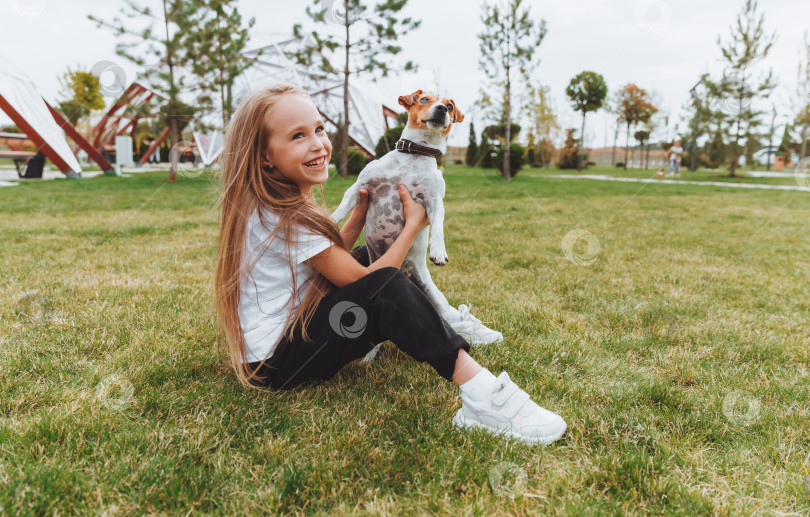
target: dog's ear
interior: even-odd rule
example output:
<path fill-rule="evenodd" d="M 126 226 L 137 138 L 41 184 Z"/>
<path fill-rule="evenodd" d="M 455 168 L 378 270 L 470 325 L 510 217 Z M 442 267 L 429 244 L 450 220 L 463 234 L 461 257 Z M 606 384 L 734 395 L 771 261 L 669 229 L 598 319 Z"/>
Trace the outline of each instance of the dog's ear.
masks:
<path fill-rule="evenodd" d="M 423 93 L 424 92 L 420 89 L 411 94 L 398 97 L 398 103 L 407 109 L 411 106 L 416 103 L 419 97 Z"/>
<path fill-rule="evenodd" d="M 450 98 L 450 102 L 453 106 L 453 123 L 459 123 L 463 121 L 464 119 L 464 114 L 460 112 L 455 102 L 451 99 Z"/>

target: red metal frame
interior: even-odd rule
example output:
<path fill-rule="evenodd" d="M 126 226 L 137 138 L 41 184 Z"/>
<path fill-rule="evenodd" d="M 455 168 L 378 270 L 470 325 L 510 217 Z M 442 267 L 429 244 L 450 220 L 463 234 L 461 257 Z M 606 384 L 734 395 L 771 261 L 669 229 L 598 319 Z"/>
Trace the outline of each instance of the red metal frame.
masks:
<path fill-rule="evenodd" d="M 152 143 L 147 151 L 140 159 L 138 163 L 143 164 L 147 162 L 149 158 L 158 148 L 169 133 L 169 129 L 167 126 L 161 133 L 157 139 Z"/>
<path fill-rule="evenodd" d="M 68 175 L 71 173 L 78 175 L 80 171 L 73 171 L 69 165 L 55 152 L 24 118 L 11 105 L 1 94 L 0 97 L 0 109 L 6 113 L 11 118 L 15 125 L 19 128 L 54 165 L 56 165 L 63 174 Z"/>
<path fill-rule="evenodd" d="M 64 118 L 64 116 L 43 99 L 43 100 L 57 123 L 76 144 L 87 153 L 88 157 L 94 161 L 102 170 L 106 174 L 115 174 L 114 169 L 110 162 L 77 131 L 69 121 Z"/>

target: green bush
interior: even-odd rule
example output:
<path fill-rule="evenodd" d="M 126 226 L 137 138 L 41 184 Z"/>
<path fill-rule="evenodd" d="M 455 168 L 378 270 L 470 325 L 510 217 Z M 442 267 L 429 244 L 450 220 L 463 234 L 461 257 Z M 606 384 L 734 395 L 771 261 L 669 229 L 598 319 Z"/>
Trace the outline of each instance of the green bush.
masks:
<path fill-rule="evenodd" d="M 513 142 L 510 146 L 510 169 L 511 177 L 516 176 L 519 170 L 524 166 L 525 162 L 524 155 L 525 149 L 522 145 Z M 500 171 L 503 172 L 503 166 L 504 152 L 503 147 L 500 147 L 497 152 L 495 158 L 496 163 L 495 164 Z"/>
<path fill-rule="evenodd" d="M 364 152 L 357 149 L 349 148 L 348 153 L 348 160 L 347 164 L 348 170 L 347 175 L 358 175 L 364 168 L 368 161 Z M 339 168 L 340 160 L 340 151 L 334 151 L 330 163 L 335 164 L 336 168 Z"/>
<path fill-rule="evenodd" d="M 497 147 L 487 141 L 480 146 L 479 147 L 479 157 L 478 162 L 480 167 L 487 168 L 494 168 L 494 157 L 497 151 Z"/>
<path fill-rule="evenodd" d="M 577 169 L 578 165 L 579 157 L 578 139 L 574 138 L 574 129 L 568 129 L 566 140 L 564 146 L 560 151 L 557 164 L 556 163 L 558 169 Z"/>
<path fill-rule="evenodd" d="M 404 127 L 396 127 L 386 130 L 383 136 L 378 141 L 375 148 L 375 155 L 377 159 L 379 159 L 390 151 L 395 149 L 395 144 L 401 137 Z"/>

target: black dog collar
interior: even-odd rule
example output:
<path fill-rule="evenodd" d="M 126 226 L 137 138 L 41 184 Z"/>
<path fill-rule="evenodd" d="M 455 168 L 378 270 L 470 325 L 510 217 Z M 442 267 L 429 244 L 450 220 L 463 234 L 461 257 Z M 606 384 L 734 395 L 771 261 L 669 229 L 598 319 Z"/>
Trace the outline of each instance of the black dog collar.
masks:
<path fill-rule="evenodd" d="M 443 154 L 440 150 L 433 148 L 421 145 L 406 139 L 401 139 L 396 142 L 396 150 L 404 153 L 422 155 L 437 158 Z"/>

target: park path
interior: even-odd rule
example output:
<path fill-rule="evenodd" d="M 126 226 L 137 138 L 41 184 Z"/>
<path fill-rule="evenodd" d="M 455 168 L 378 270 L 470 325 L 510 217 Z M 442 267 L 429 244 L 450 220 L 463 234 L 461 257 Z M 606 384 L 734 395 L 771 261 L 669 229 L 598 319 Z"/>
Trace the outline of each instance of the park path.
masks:
<path fill-rule="evenodd" d="M 19 184 L 20 182 L 39 181 L 65 178 L 65 175 L 59 171 L 50 167 L 46 168 L 43 172 L 43 177 L 36 179 L 20 179 L 14 166 L 7 166 L 5 167 L 0 167 L 0 187 L 14 186 Z M 140 167 L 122 167 L 123 177 L 128 177 L 133 173 L 138 173 L 153 170 L 165 170 L 165 166 L 142 166 Z M 101 171 L 82 171 L 82 179 L 86 179 L 103 174 Z"/>
<path fill-rule="evenodd" d="M 722 182 L 682 180 L 664 179 L 654 179 L 634 178 L 616 177 L 604 175 L 569 175 L 562 174 L 558 175 L 531 175 L 532 177 L 543 178 L 582 179 L 587 179 L 607 181 L 635 182 L 640 183 L 673 184 L 683 184 L 707 186 L 716 186 L 732 188 L 758 189 L 773 190 L 800 191 L 806 191 L 810 192 L 810 186 L 806 187 L 795 185 L 776 185 L 750 184 Z"/>

